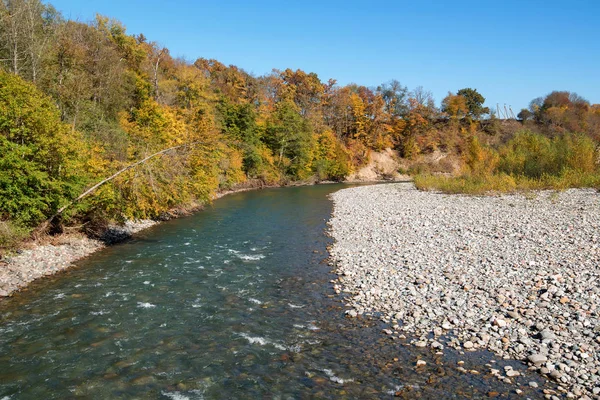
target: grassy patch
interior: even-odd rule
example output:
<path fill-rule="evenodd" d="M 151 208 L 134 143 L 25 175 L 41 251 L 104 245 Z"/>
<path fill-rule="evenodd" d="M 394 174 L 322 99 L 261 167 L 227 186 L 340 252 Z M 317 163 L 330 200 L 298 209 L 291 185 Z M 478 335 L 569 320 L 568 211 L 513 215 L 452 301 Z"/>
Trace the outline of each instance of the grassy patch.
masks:
<path fill-rule="evenodd" d="M 600 167 L 597 163 L 597 144 L 591 138 L 577 134 L 565 134 L 559 137 L 551 138 L 523 130 L 497 151 L 481 145 L 475 137 L 470 141 L 468 150 L 464 155 L 464 173 L 456 177 L 434 175 L 425 170 L 414 177 L 416 187 L 421 190 L 437 190 L 447 193 L 462 193 L 476 195 L 550 189 L 555 190 L 564 190 L 570 188 L 583 188 L 590 187 L 600 189 Z"/>
<path fill-rule="evenodd" d="M 22 242 L 30 233 L 28 229 L 18 224 L 11 221 L 0 221 L 0 255 L 7 251 L 14 250 L 18 244 Z"/>
<path fill-rule="evenodd" d="M 600 173 L 583 173 L 571 170 L 567 170 L 558 176 L 544 175 L 539 178 L 532 178 L 524 176 L 513 176 L 502 173 L 491 175 L 464 175 L 457 177 L 453 177 L 434 175 L 418 175 L 414 177 L 414 183 L 419 190 L 437 190 L 445 193 L 456 194 L 460 193 L 478 195 L 550 189 L 551 190 L 564 190 L 570 188 L 595 188 L 600 189 Z"/>

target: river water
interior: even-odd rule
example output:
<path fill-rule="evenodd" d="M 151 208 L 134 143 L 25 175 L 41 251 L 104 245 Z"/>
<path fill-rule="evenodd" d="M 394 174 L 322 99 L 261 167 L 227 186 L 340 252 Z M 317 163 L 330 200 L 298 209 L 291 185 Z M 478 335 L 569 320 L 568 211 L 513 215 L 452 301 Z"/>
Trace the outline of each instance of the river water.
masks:
<path fill-rule="evenodd" d="M 494 358 L 488 353 L 460 356 L 466 369 L 479 368 L 481 373 L 463 373 L 456 370 L 458 355 L 447 351 L 442 355 L 405 345 L 405 341 L 393 340 L 380 333 L 385 325 L 375 320 L 351 320 L 344 317 L 344 307 L 329 281 L 335 278 L 325 261 L 330 240 L 325 233 L 332 206 L 327 195 L 342 185 L 319 186 L 263 190 L 229 195 L 193 216 L 167 222 L 140 233 L 135 240 L 102 250 L 67 272 L 35 283 L 28 290 L 0 303 L 0 399 L 139 398 L 177 399 L 240 398 L 388 398 L 394 395 L 406 398 L 455 398 L 488 396 L 513 397 L 515 388 L 490 377 L 483 365 Z M 428 361 L 426 368 L 414 369 L 417 357 Z M 528 391 L 529 397 L 537 397 L 539 393 Z"/>

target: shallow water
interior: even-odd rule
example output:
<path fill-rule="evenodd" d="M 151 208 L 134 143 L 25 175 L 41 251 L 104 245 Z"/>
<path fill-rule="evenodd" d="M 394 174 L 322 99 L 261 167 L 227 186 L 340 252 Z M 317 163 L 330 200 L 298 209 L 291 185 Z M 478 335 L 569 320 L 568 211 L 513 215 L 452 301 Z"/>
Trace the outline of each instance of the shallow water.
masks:
<path fill-rule="evenodd" d="M 346 320 L 340 298 L 332 293 L 330 269 L 324 261 L 329 240 L 324 233 L 332 206 L 326 194 L 341 188 L 340 184 L 320 186 L 264 190 L 229 195 L 197 215 L 160 224 L 138 235 L 135 240 L 100 251 L 67 272 L 33 284 L 29 289 L 0 304 L 0 399 L 133 398 L 195 399 L 210 398 L 383 398 L 395 395 L 407 398 L 449 398 L 480 397 L 491 393 L 502 398 L 514 396 L 515 386 L 503 384 L 486 374 L 485 364 L 494 358 L 487 352 L 459 356 L 467 369 L 478 368 L 482 374 L 463 374 L 455 369 L 459 355 L 448 351 L 442 356 L 414 348 L 380 334 L 385 325 L 373 320 Z M 418 357 L 428 361 L 427 367 L 417 370 L 413 368 Z M 539 397 L 541 393 L 521 387 L 529 397 Z M 540 379 L 532 376 L 520 378 L 523 383 Z"/>

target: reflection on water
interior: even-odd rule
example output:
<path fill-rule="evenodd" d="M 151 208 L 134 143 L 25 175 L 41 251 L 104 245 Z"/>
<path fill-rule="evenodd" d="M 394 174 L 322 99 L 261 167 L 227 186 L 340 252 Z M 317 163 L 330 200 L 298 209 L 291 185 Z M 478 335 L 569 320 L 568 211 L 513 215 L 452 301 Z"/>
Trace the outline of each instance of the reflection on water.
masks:
<path fill-rule="evenodd" d="M 0 304 L 0 399 L 93 398 L 154 398 L 177 399 L 228 398 L 354 398 L 391 397 L 394 393 L 409 398 L 482 396 L 494 388 L 500 395 L 514 394 L 514 387 L 500 383 L 486 375 L 462 374 L 455 370 L 455 355 L 435 356 L 429 351 L 407 347 L 380 334 L 383 326 L 374 321 L 346 320 L 339 298 L 332 296 L 329 268 L 324 261 L 328 239 L 323 235 L 332 206 L 326 194 L 339 189 L 339 185 L 249 191 L 225 197 L 203 212 L 151 228 L 134 241 L 108 248 L 79 263 L 78 267 L 62 275 L 37 282 L 28 290 Z M 462 359 L 480 366 L 491 358 L 488 353 Z M 429 360 L 426 368 L 417 370 L 413 367 L 417 357 Z"/>

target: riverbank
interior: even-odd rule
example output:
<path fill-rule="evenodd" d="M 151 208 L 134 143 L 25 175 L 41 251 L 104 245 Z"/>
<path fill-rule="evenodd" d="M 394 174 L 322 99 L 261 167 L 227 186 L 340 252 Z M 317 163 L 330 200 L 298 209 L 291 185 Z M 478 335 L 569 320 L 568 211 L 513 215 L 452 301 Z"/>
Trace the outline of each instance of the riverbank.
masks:
<path fill-rule="evenodd" d="M 106 246 L 118 243 L 131 237 L 135 234 L 160 222 L 151 220 L 144 220 L 140 221 L 128 221 L 122 226 L 110 226 L 106 231 L 99 234 L 101 240 L 88 237 L 81 233 L 64 234 L 54 237 L 46 237 L 39 241 L 24 243 L 20 250 L 14 254 L 0 259 L 0 298 L 9 296 L 37 279 L 52 275 L 69 268 L 77 261 L 90 255 Z M 281 187 L 286 185 L 266 185 L 259 181 L 249 181 L 244 184 L 234 188 L 217 192 L 211 200 L 216 200 L 231 194 L 248 191 L 276 187 Z M 160 220 L 166 220 L 181 217 L 201 210 L 203 206 L 199 204 L 192 204 L 187 207 L 177 209 L 165 214 Z M 325 182 L 305 181 L 292 183 L 287 186 L 301 186 L 317 184 L 328 184 L 336 182 Z"/>
<path fill-rule="evenodd" d="M 561 193 L 540 192 L 535 196 L 510 195 L 493 197 L 450 196 L 437 193 L 417 191 L 412 184 L 392 184 L 344 189 L 334 194 L 334 215 L 330 221 L 331 233 L 336 242 L 331 250 L 331 262 L 340 278 L 335 291 L 347 293 L 348 316 L 370 315 L 379 316 L 390 324 L 387 334 L 398 338 L 407 333 L 416 338 L 411 342 L 418 347 L 430 347 L 436 351 L 447 346 L 467 351 L 487 348 L 502 357 L 522 360 L 548 378 L 558 382 L 569 397 L 597 396 L 600 392 L 600 321 L 597 306 L 600 295 L 600 197 L 595 190 L 569 190 Z M 505 371 L 490 370 L 501 379 L 510 379 L 519 373 L 509 369 Z"/>
<path fill-rule="evenodd" d="M 24 243 L 16 254 L 0 259 L 0 298 L 9 296 L 37 279 L 53 275 L 69 268 L 77 261 L 86 257 L 107 246 L 117 244 L 132 237 L 139 232 L 163 221 L 181 217 L 203 210 L 204 204 L 189 204 L 167 212 L 158 220 L 126 221 L 123 226 L 109 225 L 104 232 L 98 232 L 98 238 L 91 238 L 79 232 L 59 235 L 55 237 L 48 236 L 36 241 Z M 236 193 L 273 187 L 280 187 L 266 185 L 260 181 L 252 180 L 231 189 L 219 191 L 212 197 L 213 201 L 228 195 Z M 314 182 L 306 182 L 300 184 L 314 184 Z"/>
<path fill-rule="evenodd" d="M 116 243 L 156 224 L 156 221 L 148 220 L 128 221 L 122 226 L 112 226 L 105 232 L 106 240 L 92 239 L 80 233 L 72 234 L 65 234 L 51 238 L 45 238 L 44 243 L 29 243 L 26 248 L 19 250 L 16 254 L 3 258 L 0 262 L 0 298 L 9 296 L 37 279 L 54 274 L 67 269 L 75 262 L 103 248 L 109 243 Z"/>

